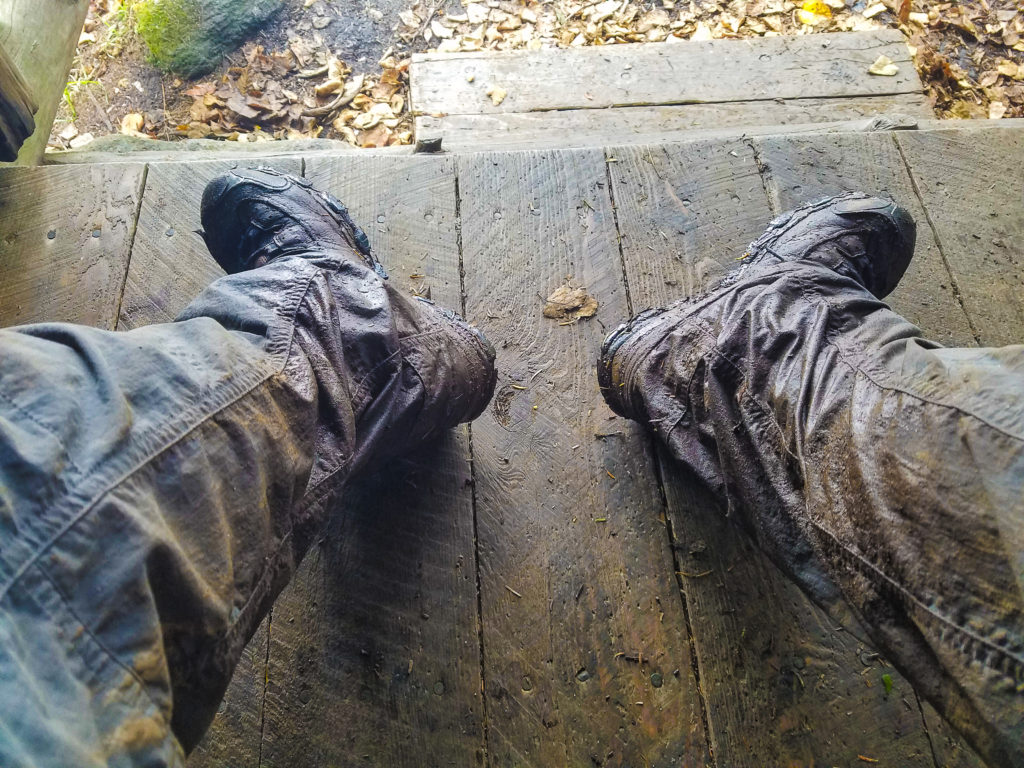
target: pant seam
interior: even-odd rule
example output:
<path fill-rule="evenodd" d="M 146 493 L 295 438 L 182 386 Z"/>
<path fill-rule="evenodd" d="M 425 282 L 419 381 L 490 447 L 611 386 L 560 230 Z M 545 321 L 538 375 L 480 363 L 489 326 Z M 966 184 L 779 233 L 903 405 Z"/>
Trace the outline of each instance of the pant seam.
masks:
<path fill-rule="evenodd" d="M 41 562 L 36 562 L 35 567 L 55 592 L 66 610 L 78 623 L 96 646 L 117 666 L 124 670 L 140 687 L 147 698 L 163 717 L 164 708 L 154 699 L 148 687 L 138 674 L 136 670 L 125 663 L 98 637 L 73 607 L 68 597 L 63 590 Z M 171 724 L 167 720 L 168 730 Z"/>
<path fill-rule="evenodd" d="M 225 402 L 195 418 L 194 423 L 172 439 L 161 441 L 160 447 L 150 452 L 115 480 L 107 484 L 93 496 L 91 501 L 76 512 L 25 561 L 12 575 L 7 584 L 0 587 L 0 600 L 4 597 L 24 575 L 51 547 L 94 510 L 104 499 L 163 454 L 189 436 L 220 413 L 251 395 L 257 388 L 281 374 L 288 360 L 287 353 L 268 371 L 261 372 L 252 383 L 242 382 L 236 395 L 228 388 Z M 286 321 L 287 339 L 267 339 L 268 354 L 273 358 L 282 350 L 290 350 L 294 336 L 294 316 L 317 275 L 313 273 L 301 284 L 302 292 L 297 292 L 297 300 L 289 313 L 291 322 Z M 279 320 L 283 319 L 279 311 L 275 309 L 274 314 Z"/>
<path fill-rule="evenodd" d="M 51 436 L 60 446 L 66 462 L 78 477 L 84 475 L 77 464 L 72 460 L 62 439 L 53 429 L 39 421 L 36 417 L 15 401 L 4 391 L 0 388 L 0 396 L 7 402 L 23 417 Z"/>

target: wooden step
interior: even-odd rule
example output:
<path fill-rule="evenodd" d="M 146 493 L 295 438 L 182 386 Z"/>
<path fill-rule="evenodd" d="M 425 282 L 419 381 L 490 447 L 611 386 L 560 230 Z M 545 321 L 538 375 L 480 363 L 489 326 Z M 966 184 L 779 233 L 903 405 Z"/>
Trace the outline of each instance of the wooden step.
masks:
<path fill-rule="evenodd" d="M 498 348 L 501 377 L 495 402 L 473 426 L 412 457 L 390 463 L 377 481 L 350 487 L 325 532 L 247 649 L 215 723 L 188 768 L 258 765 L 493 766 L 674 765 L 740 768 L 788 765 L 862 765 L 865 758 L 885 766 L 982 768 L 982 764 L 857 630 L 815 606 L 731 525 L 717 505 L 653 452 L 645 432 L 614 418 L 600 400 L 592 370 L 603 334 L 633 311 L 699 292 L 729 268 L 772 216 L 807 200 L 853 188 L 889 193 L 908 206 L 919 223 L 917 255 L 890 303 L 933 338 L 950 345 L 1003 344 L 1024 339 L 1024 205 L 997 182 L 1024 165 L 1024 120 L 950 121 L 918 131 L 812 133 L 598 149 L 411 156 L 355 152 L 252 159 L 298 174 L 344 199 L 399 287 L 424 291 L 481 326 Z M 60 319 L 122 330 L 171 319 L 220 272 L 199 235 L 199 199 L 211 177 L 246 160 L 181 161 L 0 169 L 0 325 Z M 566 327 L 541 316 L 543 298 L 571 274 L 601 301 L 596 318 Z"/>
<path fill-rule="evenodd" d="M 442 146 L 450 150 L 588 146 L 676 139 L 693 130 L 838 122 L 892 113 L 925 119 L 932 115 L 902 34 L 893 29 L 870 32 L 576 48 L 533 51 L 417 54 L 411 67 L 411 105 L 416 115 L 417 139 L 442 138 Z M 891 77 L 870 75 L 867 69 L 882 54 L 897 64 L 900 72 Z M 498 105 L 486 94 L 495 87 L 506 92 Z"/>

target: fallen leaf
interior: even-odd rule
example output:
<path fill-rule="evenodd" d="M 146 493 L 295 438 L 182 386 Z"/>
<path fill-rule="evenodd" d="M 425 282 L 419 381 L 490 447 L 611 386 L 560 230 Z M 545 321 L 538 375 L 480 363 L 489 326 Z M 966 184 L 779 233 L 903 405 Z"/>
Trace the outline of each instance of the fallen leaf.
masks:
<path fill-rule="evenodd" d="M 875 3 L 864 10 L 862 14 L 864 18 L 869 19 L 887 10 L 887 7 L 882 3 Z"/>
<path fill-rule="evenodd" d="M 145 122 L 143 115 L 139 113 L 128 113 L 122 119 L 120 125 L 120 133 L 126 135 L 136 135 L 142 132 Z"/>
<path fill-rule="evenodd" d="M 908 23 L 911 10 L 911 0 L 901 0 L 897 16 L 901 24 L 906 24 Z"/>
<path fill-rule="evenodd" d="M 486 90 L 486 95 L 491 99 L 493 106 L 498 106 L 503 102 L 507 95 L 507 91 L 499 86 L 492 86 Z"/>
<path fill-rule="evenodd" d="M 1005 114 L 1007 110 L 1007 105 L 1001 102 L 994 101 L 989 104 L 988 118 L 994 120 L 1001 119 Z"/>
<path fill-rule="evenodd" d="M 433 35 L 441 39 L 452 37 L 453 31 L 435 19 L 431 21 L 430 28 Z"/>
<path fill-rule="evenodd" d="M 831 19 L 832 15 L 831 7 L 819 0 L 805 0 L 801 6 L 797 13 L 797 17 L 801 24 L 812 26 L 825 23 Z"/>
<path fill-rule="evenodd" d="M 92 133 L 86 133 L 78 136 L 70 141 L 69 144 L 70 148 L 77 149 L 87 145 L 93 141 L 95 137 Z"/>
<path fill-rule="evenodd" d="M 999 62 L 997 69 L 999 74 L 1015 79 L 1024 79 L 1024 68 L 1014 62 L 1004 59 Z"/>
<path fill-rule="evenodd" d="M 713 39 L 713 35 L 709 25 L 704 20 L 697 23 L 695 30 L 689 40 L 698 41 L 705 41 Z"/>
<path fill-rule="evenodd" d="M 571 319 L 575 320 L 592 317 L 596 314 L 599 305 L 596 299 L 580 287 L 575 287 L 567 282 L 550 294 L 546 300 L 543 310 L 543 316 L 552 319 Z"/>
<path fill-rule="evenodd" d="M 880 55 L 869 68 L 868 72 L 873 75 L 886 76 L 894 76 L 898 74 L 899 68 L 891 59 L 884 55 Z"/>

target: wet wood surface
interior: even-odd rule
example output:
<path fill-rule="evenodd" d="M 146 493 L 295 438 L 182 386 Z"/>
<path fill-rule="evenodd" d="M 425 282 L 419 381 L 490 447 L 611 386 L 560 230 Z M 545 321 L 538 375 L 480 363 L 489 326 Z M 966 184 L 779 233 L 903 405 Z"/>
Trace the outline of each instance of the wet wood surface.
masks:
<path fill-rule="evenodd" d="M 695 643 L 701 687 L 707 700 L 711 744 L 719 766 L 812 765 L 853 765 L 861 755 L 895 766 L 932 766 L 933 758 L 924 722 L 910 685 L 863 641 L 864 633 L 817 607 L 732 525 L 718 500 L 694 484 L 667 455 L 659 454 L 678 572 L 685 594 Z M 731 269 L 771 216 L 769 201 L 750 141 L 695 143 L 680 147 L 619 147 L 606 150 L 620 222 L 625 270 L 636 308 L 659 306 L 681 296 L 697 295 Z M 892 692 L 881 684 L 884 673 L 893 679 Z"/>
<path fill-rule="evenodd" d="M 355 485 L 247 650 L 213 726 L 190 766 L 466 765 L 495 766 L 856 765 L 861 755 L 892 765 L 978 767 L 977 758 L 872 647 L 840 608 L 829 613 L 810 603 L 725 518 L 718 505 L 654 450 L 648 435 L 611 414 L 600 400 L 594 370 L 600 340 L 630 312 L 699 291 L 732 265 L 775 212 L 848 187 L 893 194 L 919 218 L 918 255 L 893 305 L 942 341 L 970 344 L 1022 339 L 1014 292 L 1024 211 L 1018 196 L 1001 197 L 971 168 L 1019 168 L 1020 133 L 1005 128 L 961 133 L 777 137 L 572 151 L 514 152 L 434 157 L 315 157 L 278 166 L 306 175 L 347 202 L 399 286 L 461 310 L 485 329 L 498 349 L 501 372 L 495 401 L 475 424 Z M 230 163 L 0 169 L 0 320 L 7 324 L 57 319 L 124 328 L 171 319 L 219 271 L 196 234 L 201 187 Z M 567 280 L 586 287 L 601 303 L 595 318 L 565 324 L 542 316 L 543 298 Z M 928 159 L 945 153 L 952 159 L 941 177 Z"/>

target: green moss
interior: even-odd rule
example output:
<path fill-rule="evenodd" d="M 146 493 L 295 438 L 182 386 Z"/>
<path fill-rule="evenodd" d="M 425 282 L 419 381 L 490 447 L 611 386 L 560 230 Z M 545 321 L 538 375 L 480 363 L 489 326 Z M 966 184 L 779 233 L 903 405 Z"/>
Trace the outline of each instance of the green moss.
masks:
<path fill-rule="evenodd" d="M 202 14 L 196 0 L 140 0 L 133 6 L 138 32 L 149 49 L 153 63 L 162 70 L 173 70 L 180 64 L 181 52 L 193 42 L 200 25 Z"/>
<path fill-rule="evenodd" d="M 201 76 L 216 68 L 224 55 L 237 47 L 281 8 L 285 0 L 135 0 L 132 6 L 137 31 L 149 48 L 152 62 L 161 70 L 191 77 Z"/>

